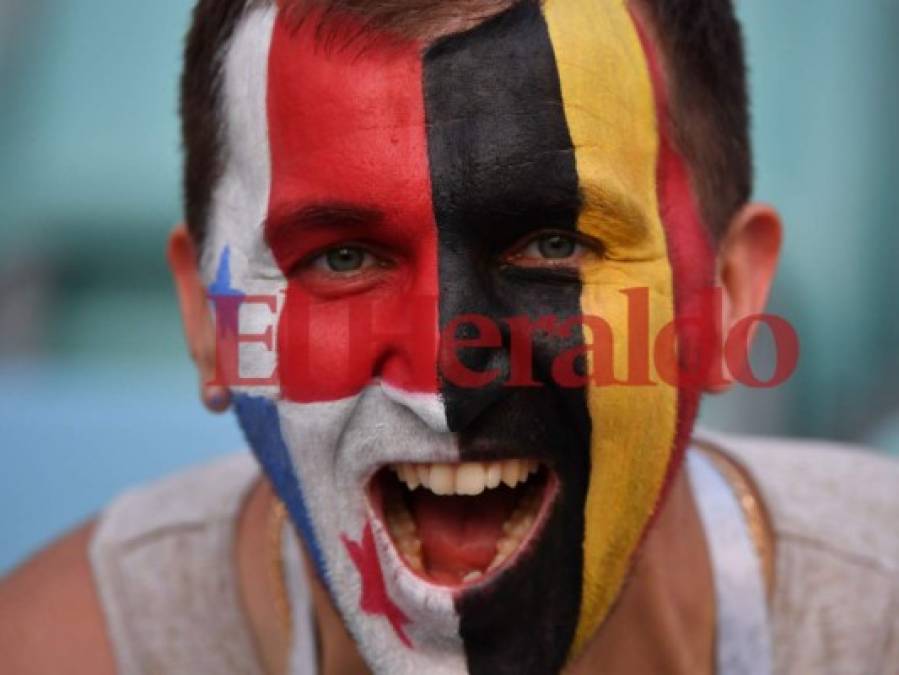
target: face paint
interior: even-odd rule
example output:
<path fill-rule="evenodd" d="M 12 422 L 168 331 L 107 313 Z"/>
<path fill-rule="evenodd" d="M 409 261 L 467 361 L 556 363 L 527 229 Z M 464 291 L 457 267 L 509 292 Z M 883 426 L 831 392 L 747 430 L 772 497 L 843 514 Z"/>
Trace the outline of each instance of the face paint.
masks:
<path fill-rule="evenodd" d="M 387 39 L 367 45 L 364 57 L 354 50 L 325 50 L 316 39 L 314 20 L 294 29 L 280 18 L 275 23 L 269 59 L 267 109 L 273 178 L 264 235 L 287 282 L 278 327 L 278 360 L 282 400 L 277 403 L 280 425 L 303 497 L 303 512 L 311 522 L 321 573 L 366 658 L 379 670 L 398 672 L 463 672 L 464 656 L 451 589 L 421 582 L 403 561 L 386 530 L 384 508 L 372 475 L 397 462 L 458 462 L 459 456 L 454 437 L 447 433 L 446 414 L 437 392 L 437 245 L 427 159 L 420 47 Z M 311 254 L 350 242 L 361 242 L 391 258 L 393 266 L 379 275 L 377 284 L 347 290 L 328 281 L 332 274 L 300 271 Z M 356 331 L 360 318 L 374 322 L 364 339 Z"/>
<path fill-rule="evenodd" d="M 561 102 L 559 79 L 546 23 L 536 3 L 525 3 L 469 32 L 440 41 L 425 53 L 425 97 L 428 119 L 428 141 L 440 254 L 440 316 L 444 328 L 457 315 L 476 314 L 496 320 L 519 316 L 534 320 L 547 316 L 559 323 L 580 314 L 581 282 L 576 278 L 562 282 L 540 277 L 539 270 L 497 269 L 486 278 L 477 271 L 528 234 L 546 228 L 575 233 L 581 201 L 575 158 Z M 560 389 L 552 380 L 551 363 L 557 355 L 583 341 L 577 328 L 567 339 L 536 332 L 533 349 L 534 379 L 543 386 L 511 388 L 504 385 L 510 370 L 509 334 L 504 334 L 504 349 L 463 350 L 459 357 L 472 371 L 496 370 L 504 375 L 493 384 L 475 389 L 444 385 L 443 391 L 450 427 L 459 431 L 459 451 L 463 462 L 518 456 L 533 457 L 552 466 L 560 484 L 536 545 L 493 582 L 459 596 L 457 603 L 469 670 L 473 673 L 495 673 L 526 660 L 525 672 L 555 672 L 571 640 L 580 599 L 584 504 L 589 466 L 590 419 L 584 389 Z M 554 579 L 551 588 L 535 583 L 536 579 Z"/>
<path fill-rule="evenodd" d="M 584 314 L 603 316 L 612 327 L 615 345 L 630 345 L 625 290 L 636 287 L 649 288 L 651 337 L 659 334 L 667 323 L 690 312 L 686 301 L 711 285 L 711 249 L 693 203 L 684 167 L 667 138 L 665 109 L 660 77 L 647 69 L 640 36 L 623 2 L 550 0 L 544 9 L 556 51 L 566 115 L 576 151 L 580 184 L 585 197 L 577 228 L 604 241 L 607 253 L 600 264 L 582 269 L 583 291 L 581 302 Z M 589 409 L 595 427 L 591 444 L 591 475 L 585 510 L 583 593 L 574 648 L 575 654 L 604 619 L 620 589 L 635 550 L 681 458 L 695 415 L 699 391 L 667 385 L 654 369 L 649 375 L 656 386 L 617 386 L 588 389 Z M 624 378 L 628 361 L 626 349 L 614 352 L 614 372 Z M 681 357 L 698 347 L 680 340 Z"/>
<path fill-rule="evenodd" d="M 296 28 L 272 9 L 250 9 L 226 51 L 223 92 L 229 160 L 215 193 L 205 269 L 217 292 L 277 295 L 275 355 L 254 344 L 241 347 L 241 368 L 258 376 L 277 366 L 278 387 L 236 390 L 236 408 L 250 443 L 286 505 L 345 621 L 376 672 L 433 673 L 556 672 L 604 620 L 683 449 L 695 413 L 696 392 L 666 384 L 651 370 L 655 386 L 561 386 L 553 368 L 559 357 L 589 343 L 589 331 L 552 329 L 583 314 L 603 317 L 614 335 L 614 374 L 626 381 L 628 360 L 627 288 L 647 288 L 651 336 L 685 310 L 694 292 L 709 280 L 711 256 L 690 198 L 685 170 L 663 131 L 664 96 L 653 96 L 653 82 L 636 28 L 621 0 L 551 0 L 523 3 L 471 30 L 426 47 L 381 36 L 366 37 L 364 46 L 327 46 L 318 39 L 314 16 Z M 547 229 L 602 241 L 604 256 L 585 259 L 575 276 L 509 263 L 505 254 L 533 234 Z M 497 373 L 486 386 L 465 387 L 452 378 L 439 340 L 463 315 L 477 315 L 500 327 L 492 346 L 458 349 L 458 362 L 469 371 Z M 508 386 L 515 379 L 510 325 L 548 320 L 550 328 L 531 331 L 532 386 Z M 325 268 L 329 246 L 352 262 L 358 245 L 389 262 L 349 277 Z M 402 469 L 400 482 L 386 467 L 394 463 L 432 464 L 468 462 L 469 480 L 445 467 Z M 472 474 L 479 497 L 436 497 L 447 477 L 463 493 Z M 261 332 L 270 316 L 249 312 L 241 318 L 243 332 Z M 574 375 L 598 368 L 588 348 Z M 496 466 L 513 486 L 523 465 L 522 485 L 498 488 Z M 455 337 L 477 338 L 478 330 L 463 322 Z M 425 473 L 431 489 L 409 490 Z M 679 355 L 695 348 L 681 334 Z"/>

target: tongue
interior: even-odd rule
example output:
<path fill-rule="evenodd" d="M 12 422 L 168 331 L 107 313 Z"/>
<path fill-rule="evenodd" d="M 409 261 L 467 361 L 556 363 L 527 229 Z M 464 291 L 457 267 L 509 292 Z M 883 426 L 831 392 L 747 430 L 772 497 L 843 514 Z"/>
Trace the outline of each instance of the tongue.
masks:
<path fill-rule="evenodd" d="M 439 583 L 456 584 L 462 581 L 465 575 L 473 571 L 484 571 L 496 555 L 496 543 L 503 533 L 502 526 L 514 509 L 516 497 L 512 489 L 503 486 L 477 496 L 437 496 L 427 490 L 415 490 L 411 496 L 411 509 L 422 545 L 424 565 L 432 579 Z"/>

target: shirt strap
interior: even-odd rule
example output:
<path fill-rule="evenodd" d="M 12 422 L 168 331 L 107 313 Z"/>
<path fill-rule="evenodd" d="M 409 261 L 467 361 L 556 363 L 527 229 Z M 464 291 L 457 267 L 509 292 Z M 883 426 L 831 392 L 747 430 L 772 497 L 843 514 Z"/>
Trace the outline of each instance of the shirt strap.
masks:
<path fill-rule="evenodd" d="M 772 670 L 772 649 L 763 558 L 752 534 L 751 519 L 745 514 L 743 500 L 708 453 L 692 449 L 687 455 L 687 470 L 705 533 L 713 572 L 716 606 L 716 672 L 722 675 L 769 675 Z"/>
<path fill-rule="evenodd" d="M 317 675 L 318 671 L 314 616 L 311 592 L 301 551 L 301 546 L 294 529 L 288 519 L 282 529 L 282 552 L 287 592 L 290 607 L 291 647 L 288 669 L 289 675 Z"/>

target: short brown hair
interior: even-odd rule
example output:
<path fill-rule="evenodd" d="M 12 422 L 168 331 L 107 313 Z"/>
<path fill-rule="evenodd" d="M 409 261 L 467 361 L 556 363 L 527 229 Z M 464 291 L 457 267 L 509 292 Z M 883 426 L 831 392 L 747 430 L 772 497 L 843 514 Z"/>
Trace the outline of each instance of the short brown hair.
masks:
<path fill-rule="evenodd" d="M 690 166 L 704 220 L 715 238 L 721 238 L 733 214 L 750 198 L 752 187 L 752 159 L 749 132 L 749 108 L 743 40 L 731 0 L 633 0 L 649 19 L 659 44 L 671 85 L 671 122 L 676 142 Z M 221 176 L 224 155 L 220 98 L 223 52 L 247 7 L 272 0 L 199 0 L 187 38 L 181 86 L 182 135 L 185 158 L 183 186 L 187 224 L 196 242 L 201 243 L 205 234 L 213 188 Z M 323 28 L 331 18 L 349 14 L 360 19 L 365 30 L 381 30 L 413 38 L 426 38 L 458 18 L 478 21 L 515 2 L 536 0 L 316 0 L 277 0 L 299 22 L 312 11 L 320 12 Z"/>
<path fill-rule="evenodd" d="M 704 220 L 717 240 L 723 236 L 733 215 L 750 199 L 753 187 L 753 165 L 750 135 L 750 111 L 743 37 L 731 0 L 633 0 L 647 15 L 668 74 L 671 103 L 669 113 L 676 143 L 688 162 Z"/>

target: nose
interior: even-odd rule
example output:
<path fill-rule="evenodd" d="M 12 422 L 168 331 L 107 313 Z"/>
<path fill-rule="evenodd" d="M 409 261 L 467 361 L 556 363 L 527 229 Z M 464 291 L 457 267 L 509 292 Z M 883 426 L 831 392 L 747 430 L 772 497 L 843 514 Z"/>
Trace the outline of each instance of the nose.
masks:
<path fill-rule="evenodd" d="M 447 424 L 450 431 L 458 432 L 464 430 L 503 395 L 504 385 L 509 376 L 509 363 L 510 337 L 508 328 L 498 317 L 508 316 L 507 308 L 496 293 L 488 279 L 479 277 L 475 266 L 461 262 L 443 267 L 463 271 L 452 278 L 441 275 L 439 308 L 440 314 L 440 346 L 438 360 L 442 395 L 446 410 Z"/>
<path fill-rule="evenodd" d="M 393 402 L 407 409 L 433 430 L 439 432 L 448 432 L 446 412 L 439 390 L 437 369 L 439 339 L 437 283 L 435 270 L 436 264 L 423 264 L 422 270 L 406 292 L 392 295 L 372 304 L 371 313 L 367 320 L 371 328 L 369 334 L 359 340 L 360 349 L 370 350 L 371 378 L 380 382 L 381 391 Z"/>
<path fill-rule="evenodd" d="M 438 366 L 449 431 L 465 432 L 489 409 L 529 390 L 541 389 L 540 393 L 532 391 L 527 397 L 547 402 L 556 401 L 559 388 L 578 387 L 587 370 L 583 335 L 577 321 L 581 316 L 580 301 L 581 284 L 566 284 L 549 288 L 533 281 L 525 281 L 498 268 L 478 264 L 465 258 L 465 253 L 448 248 L 443 251 L 439 306 L 441 331 Z M 572 386 L 557 378 L 556 366 L 564 355 L 577 375 Z M 446 270 L 457 270 L 455 277 L 447 275 Z"/>
<path fill-rule="evenodd" d="M 377 294 L 366 294 L 333 302 L 312 301 L 300 289 L 289 285 L 278 327 L 279 372 L 282 395 L 287 399 L 299 402 L 325 402 L 355 396 L 367 387 L 379 385 L 391 393 L 392 399 L 403 404 L 430 424 L 445 426 L 445 416 L 434 411 L 438 399 L 437 356 L 438 338 L 436 273 L 432 290 L 420 284 L 409 284 L 403 288 L 387 287 Z"/>
<path fill-rule="evenodd" d="M 445 433 L 449 431 L 445 407 L 441 395 L 437 393 L 411 392 L 393 386 L 388 382 L 382 381 L 381 388 L 386 397 L 395 403 L 407 409 L 428 426 L 432 430 L 439 433 Z"/>

